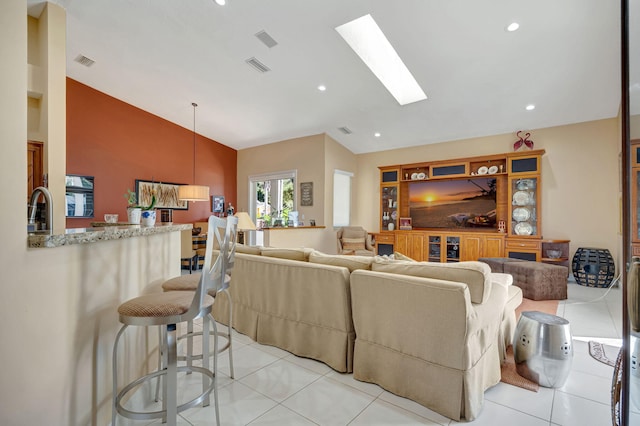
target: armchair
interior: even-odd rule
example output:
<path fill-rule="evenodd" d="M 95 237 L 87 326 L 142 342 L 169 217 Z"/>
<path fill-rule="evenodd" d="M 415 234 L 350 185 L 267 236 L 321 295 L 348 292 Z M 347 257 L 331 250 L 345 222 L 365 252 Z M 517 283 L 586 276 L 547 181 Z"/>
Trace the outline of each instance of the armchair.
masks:
<path fill-rule="evenodd" d="M 338 254 L 367 256 L 375 256 L 375 251 L 371 236 L 366 230 L 359 226 L 351 226 L 340 228 L 337 232 L 337 236 Z"/>

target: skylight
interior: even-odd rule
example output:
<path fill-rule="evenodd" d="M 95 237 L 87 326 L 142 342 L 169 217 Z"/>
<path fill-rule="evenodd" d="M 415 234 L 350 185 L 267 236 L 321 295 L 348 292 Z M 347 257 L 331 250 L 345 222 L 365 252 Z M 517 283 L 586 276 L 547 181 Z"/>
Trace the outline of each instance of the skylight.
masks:
<path fill-rule="evenodd" d="M 337 27 L 336 30 L 376 76 L 401 106 L 426 99 L 427 97 L 413 76 L 379 27 L 371 16 L 368 14 Z"/>

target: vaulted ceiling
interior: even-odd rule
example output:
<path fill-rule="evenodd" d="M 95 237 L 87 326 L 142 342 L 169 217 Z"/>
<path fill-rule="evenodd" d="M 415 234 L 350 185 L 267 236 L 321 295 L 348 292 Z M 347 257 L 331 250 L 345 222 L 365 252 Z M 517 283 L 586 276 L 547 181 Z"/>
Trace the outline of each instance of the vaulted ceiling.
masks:
<path fill-rule="evenodd" d="M 597 0 L 496 0 L 488 1 L 462 0 L 228 0 L 224 7 L 211 0 L 53 0 L 67 11 L 67 76 L 186 128 L 193 129 L 192 101 L 199 104 L 196 115 L 196 132 L 236 149 L 240 149 L 307 135 L 325 132 L 356 154 L 616 117 L 620 106 L 620 11 L 618 2 Z M 428 96 L 427 100 L 400 106 L 338 34 L 335 27 L 370 13 Z M 265 30 L 278 44 L 270 49 L 254 35 Z M 254 57 L 271 70 L 262 74 L 244 61 Z M 38 16 L 42 0 L 28 0 L 30 14 Z M 75 61 L 80 54 L 94 61 L 89 68 Z M 512 21 L 521 24 L 516 32 L 505 31 Z M 338 128 L 347 127 L 353 133 L 345 134 Z M 524 108 L 532 103 L 536 108 L 530 112 Z M 318 85 L 326 85 L 326 91 L 318 91 Z"/>

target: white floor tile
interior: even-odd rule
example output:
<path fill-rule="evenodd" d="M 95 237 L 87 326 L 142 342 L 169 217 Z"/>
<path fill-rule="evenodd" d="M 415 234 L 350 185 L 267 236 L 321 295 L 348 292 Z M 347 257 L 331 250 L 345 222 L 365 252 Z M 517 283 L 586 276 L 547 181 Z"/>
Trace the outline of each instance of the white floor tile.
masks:
<path fill-rule="evenodd" d="M 309 420 L 281 405 L 278 405 L 249 424 L 253 426 L 312 426 L 317 424 Z"/>
<path fill-rule="evenodd" d="M 279 358 L 269 354 L 264 351 L 258 349 L 253 345 L 246 345 L 239 348 L 234 347 L 233 356 L 235 379 L 239 379 L 253 373 L 262 368 L 277 361 Z M 218 358 L 220 372 L 230 375 L 229 360 L 224 354 Z"/>
<path fill-rule="evenodd" d="M 332 370 L 326 374 L 326 377 L 352 387 L 368 394 L 375 397 L 379 396 L 384 390 L 378 385 L 360 381 L 354 379 L 353 374 L 341 373 Z"/>
<path fill-rule="evenodd" d="M 564 426 L 611 425 L 611 415 L 610 404 L 603 404 L 558 391 L 555 394 L 551 423 Z"/>
<path fill-rule="evenodd" d="M 219 389 L 220 418 L 223 425 L 246 425 L 259 417 L 277 405 L 276 402 L 243 384 L 237 381 L 235 381 L 229 385 Z M 214 407 L 213 403 L 208 407 L 196 407 L 185 411 L 183 415 L 187 420 L 198 426 L 212 426 L 216 425 Z"/>
<path fill-rule="evenodd" d="M 309 370 L 283 359 L 281 359 L 241 379 L 241 382 L 255 390 L 262 393 L 279 402 L 284 400 L 308 385 L 317 380 L 322 376 Z"/>
<path fill-rule="evenodd" d="M 611 394 L 610 395 L 611 378 L 605 378 L 581 372 L 582 371 L 572 371 L 563 387 L 559 388 L 557 393 L 561 392 L 584 398 L 588 400 L 596 401 L 605 404 L 610 404 Z"/>
<path fill-rule="evenodd" d="M 537 393 L 521 388 L 507 384 L 501 382 L 485 392 L 485 401 L 491 401 L 542 419 L 550 420 L 551 416 L 554 394 L 554 390 L 550 388 L 540 387 Z"/>
<path fill-rule="evenodd" d="M 392 404 L 418 415 L 419 416 L 428 419 L 436 424 L 448 425 L 451 421 L 450 419 L 411 400 L 394 394 L 384 390 L 378 399 Z"/>
<path fill-rule="evenodd" d="M 376 398 L 353 388 L 324 377 L 311 384 L 282 403 L 286 407 L 321 425 L 346 425 Z"/>
<path fill-rule="evenodd" d="M 421 425 L 440 426 L 443 424 L 434 422 L 428 419 L 423 418 L 411 412 L 389 403 L 378 399 L 365 408 L 349 425 L 375 426 L 402 425 Z"/>
<path fill-rule="evenodd" d="M 323 375 L 333 371 L 330 367 L 323 363 L 318 361 L 307 358 L 299 357 L 292 354 L 286 357 L 287 360 L 317 373 Z"/>
<path fill-rule="evenodd" d="M 549 421 L 538 418 L 508 407 L 486 400 L 483 409 L 478 418 L 469 423 L 475 426 L 489 426 L 506 425 L 529 426 L 549 426 Z M 463 422 L 459 423 L 452 420 L 451 425 L 466 424 Z"/>

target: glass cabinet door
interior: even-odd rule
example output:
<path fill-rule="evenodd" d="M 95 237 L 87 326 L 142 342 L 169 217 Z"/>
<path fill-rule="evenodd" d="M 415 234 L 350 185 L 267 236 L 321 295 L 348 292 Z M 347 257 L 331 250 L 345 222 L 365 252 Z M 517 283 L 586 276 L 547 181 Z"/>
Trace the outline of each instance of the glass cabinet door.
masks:
<path fill-rule="evenodd" d="M 428 262 L 441 262 L 441 236 L 428 236 Z"/>
<path fill-rule="evenodd" d="M 381 187 L 381 231 L 392 231 L 397 229 L 398 211 L 398 189 L 397 185 L 390 185 Z"/>
<path fill-rule="evenodd" d="M 446 236 L 446 263 L 456 262 L 460 262 L 460 237 L 454 236 Z"/>
<path fill-rule="evenodd" d="M 522 237 L 533 236 L 537 237 L 539 234 L 539 216 L 540 212 L 539 205 L 539 177 L 510 178 L 511 210 L 510 235 Z"/>

